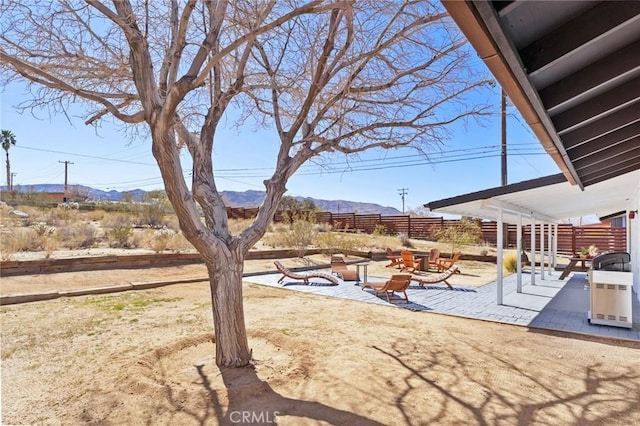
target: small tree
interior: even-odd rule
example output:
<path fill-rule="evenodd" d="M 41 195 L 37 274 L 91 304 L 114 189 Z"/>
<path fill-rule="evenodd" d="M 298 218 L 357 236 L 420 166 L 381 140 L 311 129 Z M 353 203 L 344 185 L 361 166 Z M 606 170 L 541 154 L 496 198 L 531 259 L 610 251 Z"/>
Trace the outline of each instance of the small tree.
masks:
<path fill-rule="evenodd" d="M 474 244 L 480 242 L 482 235 L 482 230 L 477 221 L 467 218 L 463 218 L 454 224 L 446 226 L 434 232 L 437 241 L 445 243 L 450 243 L 452 247 L 451 252 L 452 257 L 456 250 L 456 246 L 467 244 Z"/>

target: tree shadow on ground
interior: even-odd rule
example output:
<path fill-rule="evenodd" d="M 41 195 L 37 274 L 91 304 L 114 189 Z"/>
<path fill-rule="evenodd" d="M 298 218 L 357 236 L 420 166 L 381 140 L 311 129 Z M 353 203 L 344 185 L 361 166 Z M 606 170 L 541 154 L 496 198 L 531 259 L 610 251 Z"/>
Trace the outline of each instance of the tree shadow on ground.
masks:
<path fill-rule="evenodd" d="M 460 340 L 460 344 L 469 346 L 478 354 L 477 358 L 483 365 L 490 365 L 514 378 L 514 382 L 495 386 L 490 373 L 470 375 L 467 367 L 470 361 L 457 355 L 455 350 L 440 349 L 422 350 L 417 358 L 414 343 L 403 341 L 396 341 L 387 348 L 371 346 L 389 359 L 389 368 L 400 367 L 405 372 L 397 371 L 394 382 L 399 387 L 394 405 L 402 412 L 405 424 L 448 424 L 457 420 L 450 418 L 451 410 L 459 412 L 466 424 L 490 425 L 499 424 L 526 425 L 538 423 L 545 424 L 628 424 L 629 418 L 640 418 L 640 371 L 629 367 L 612 371 L 604 364 L 595 362 L 585 368 L 580 377 L 539 377 L 535 367 L 524 368 L 506 357 L 496 353 L 489 347 L 481 347 Z M 429 412 L 423 412 L 426 417 L 416 420 L 405 407 L 410 407 L 417 394 L 426 395 L 431 405 Z M 566 385 L 561 389 L 555 386 L 560 379 L 567 379 L 579 382 L 568 392 Z M 528 394 L 528 389 L 536 388 L 535 397 Z M 562 420 L 554 419 L 559 413 L 563 416 Z"/>
<path fill-rule="evenodd" d="M 160 418 L 170 424 L 184 424 L 186 418 L 188 424 L 209 425 L 240 425 L 244 424 L 261 425 L 275 425 L 286 416 L 290 422 L 297 420 L 306 424 L 356 424 L 381 425 L 383 424 L 358 414 L 329 406 L 320 402 L 293 398 L 281 395 L 267 381 L 260 378 L 253 365 L 242 368 L 229 368 L 221 370 L 213 365 L 213 358 L 209 358 L 212 364 L 196 364 L 180 372 L 186 372 L 191 379 L 186 380 L 177 376 L 176 371 L 170 372 L 162 367 L 162 361 L 156 362 L 153 381 L 163 389 L 157 399 L 149 404 L 151 408 L 147 424 L 155 424 Z M 220 382 L 215 385 L 211 381 L 221 378 L 224 388 L 220 388 Z M 195 369 L 198 379 L 194 381 L 190 369 Z M 260 368 L 271 368 L 267 365 Z"/>

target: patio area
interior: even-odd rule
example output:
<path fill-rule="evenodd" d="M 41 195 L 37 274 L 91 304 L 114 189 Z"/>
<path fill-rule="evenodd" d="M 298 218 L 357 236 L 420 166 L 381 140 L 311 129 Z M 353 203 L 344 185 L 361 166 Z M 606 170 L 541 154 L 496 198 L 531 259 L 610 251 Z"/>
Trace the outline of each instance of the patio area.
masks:
<path fill-rule="evenodd" d="M 544 281 L 537 273 L 534 286 L 530 284 L 530 274 L 523 273 L 523 293 L 516 293 L 516 274 L 504 278 L 503 285 L 504 292 L 503 305 L 496 305 L 497 283 L 493 282 L 480 287 L 466 287 L 455 284 L 453 290 L 448 289 L 445 284 L 419 286 L 413 283 L 407 291 L 409 302 L 402 300 L 394 301 L 393 306 L 418 311 L 424 311 L 523 326 L 595 336 L 640 341 L 640 303 L 634 293 L 633 302 L 633 325 L 632 329 L 599 325 L 592 325 L 588 322 L 587 313 L 589 306 L 589 287 L 586 273 L 572 273 L 569 280 L 559 280 L 560 272 L 555 271 L 552 275 L 546 274 Z M 245 281 L 265 285 L 320 295 L 380 304 L 389 304 L 383 296 L 377 297 L 368 289 L 363 291 L 360 285 L 349 282 L 342 282 L 336 287 L 321 279 L 312 279 L 310 285 L 286 278 L 282 283 L 277 283 L 281 273 L 245 277 Z M 368 281 L 384 281 L 384 278 L 370 276 Z"/>

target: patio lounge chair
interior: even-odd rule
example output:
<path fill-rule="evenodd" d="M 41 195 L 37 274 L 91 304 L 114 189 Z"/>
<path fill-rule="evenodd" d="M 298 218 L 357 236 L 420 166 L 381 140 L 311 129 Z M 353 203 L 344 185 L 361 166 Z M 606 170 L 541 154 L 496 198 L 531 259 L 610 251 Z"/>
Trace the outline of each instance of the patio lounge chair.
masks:
<path fill-rule="evenodd" d="M 458 270 L 458 266 L 454 265 L 445 271 L 437 275 L 432 276 L 420 277 L 412 277 L 412 280 L 417 282 L 422 288 L 426 284 L 434 284 L 438 283 L 443 282 L 447 285 L 449 289 L 454 289 L 446 280 L 455 274 Z"/>
<path fill-rule="evenodd" d="M 348 267 L 343 256 L 332 255 L 331 258 L 331 273 L 339 277 L 344 281 L 360 281 L 357 271 L 351 270 Z"/>
<path fill-rule="evenodd" d="M 456 252 L 453 256 L 452 258 L 439 258 L 436 267 L 438 271 L 439 273 L 448 269 L 456 263 L 461 255 L 461 252 Z M 457 273 L 460 273 L 459 269 Z"/>
<path fill-rule="evenodd" d="M 406 270 L 410 272 L 415 272 L 416 269 L 421 271 L 422 267 L 422 262 L 423 258 L 418 258 L 414 257 L 413 252 L 404 249 L 401 253 L 403 266 L 402 271 Z"/>
<path fill-rule="evenodd" d="M 403 263 L 402 262 L 402 257 L 395 254 L 393 252 L 391 248 L 387 247 L 386 250 L 386 258 L 390 260 L 390 264 L 386 265 L 386 267 L 396 267 L 401 268 Z"/>
<path fill-rule="evenodd" d="M 277 261 L 274 261 L 274 264 L 279 272 L 284 275 L 278 280 L 278 283 L 282 282 L 286 276 L 287 277 L 296 280 L 302 280 L 307 285 L 309 285 L 309 278 L 321 278 L 331 282 L 332 284 L 336 285 L 340 284 L 338 278 L 326 273 L 313 271 L 309 272 L 293 272 Z"/>
<path fill-rule="evenodd" d="M 404 300 L 408 302 L 408 298 L 405 290 L 409 287 L 411 280 L 411 275 L 407 274 L 394 274 L 387 282 L 366 282 L 361 289 L 369 288 L 373 289 L 376 296 L 380 293 L 385 293 L 388 302 L 391 303 L 391 296 L 393 296 L 394 292 L 402 292 L 404 295 Z"/>

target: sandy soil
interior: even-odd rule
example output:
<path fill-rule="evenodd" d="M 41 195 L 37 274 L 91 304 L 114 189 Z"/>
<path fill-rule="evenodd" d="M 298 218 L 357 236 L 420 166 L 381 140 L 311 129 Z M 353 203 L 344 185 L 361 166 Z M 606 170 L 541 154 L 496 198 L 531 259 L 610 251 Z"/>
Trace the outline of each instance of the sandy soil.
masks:
<path fill-rule="evenodd" d="M 2 424 L 208 425 L 223 424 L 387 424 L 523 424 L 640 424 L 640 344 L 594 340 L 518 327 L 323 297 L 253 284 L 245 279 L 245 316 L 255 367 L 222 371 L 215 367 L 208 282 L 178 284 L 151 290 L 59 299 L 0 308 L 2 323 Z M 206 275 L 202 265 L 169 268 L 71 273 L 3 278 L 0 287 L 2 294 L 202 276 Z M 454 278 L 454 284 L 479 285 L 491 281 L 496 267 L 475 262 L 461 262 L 462 274 Z M 244 269 L 248 272 L 274 268 L 271 261 L 250 261 Z M 284 263 L 291 267 L 325 260 L 316 257 L 307 260 L 285 259 Z M 370 274 L 382 275 L 393 272 L 381 263 L 371 266 Z"/>

